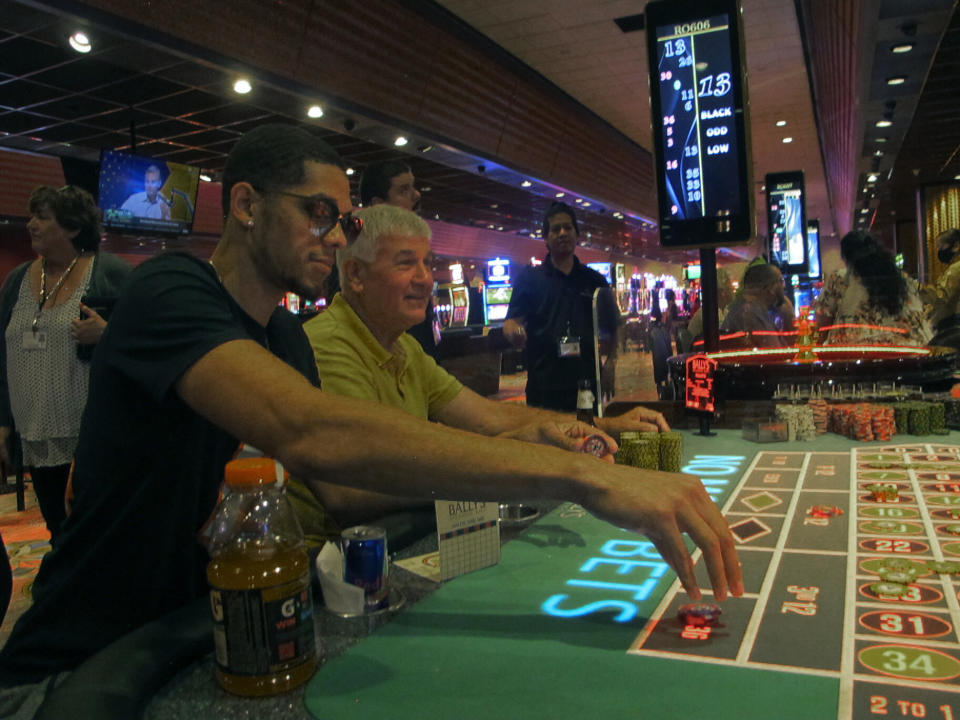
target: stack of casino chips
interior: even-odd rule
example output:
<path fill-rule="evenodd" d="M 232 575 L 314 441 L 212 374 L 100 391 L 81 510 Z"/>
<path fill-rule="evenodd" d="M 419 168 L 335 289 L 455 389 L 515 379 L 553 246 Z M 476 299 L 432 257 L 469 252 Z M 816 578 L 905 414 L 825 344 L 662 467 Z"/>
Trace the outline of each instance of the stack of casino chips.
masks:
<path fill-rule="evenodd" d="M 682 434 L 675 432 L 658 433 L 654 432 L 625 432 L 620 435 L 619 449 L 615 459 L 617 463 L 624 464 L 643 469 L 664 470 L 674 472 L 679 472 L 682 465 Z"/>
<path fill-rule="evenodd" d="M 786 423 L 788 430 L 788 441 L 792 441 L 797 439 L 805 441 L 813 441 L 818 433 L 815 423 L 813 409 L 807 405 L 777 405 L 776 410 L 776 418 Z"/>
<path fill-rule="evenodd" d="M 828 427 L 831 431 L 844 436 L 862 441 L 889 441 L 897 429 L 895 418 L 896 409 L 889 406 L 877 405 L 865 403 L 831 405 L 828 409 Z"/>
<path fill-rule="evenodd" d="M 659 469 L 670 472 L 680 472 L 682 465 L 683 442 L 682 435 L 678 432 L 669 432 L 659 433 Z"/>
<path fill-rule="evenodd" d="M 808 402 L 808 406 L 811 410 L 813 423 L 817 434 L 823 434 L 827 432 L 828 426 L 828 421 L 829 407 L 827 402 L 821 398 L 812 399 Z"/>

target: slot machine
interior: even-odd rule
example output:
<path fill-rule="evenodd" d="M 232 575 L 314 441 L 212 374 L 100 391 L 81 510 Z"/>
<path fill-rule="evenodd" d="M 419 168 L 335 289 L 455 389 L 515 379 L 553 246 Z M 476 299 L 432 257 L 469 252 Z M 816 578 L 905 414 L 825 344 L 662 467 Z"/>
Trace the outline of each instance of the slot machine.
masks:
<path fill-rule="evenodd" d="M 510 270 L 510 260 L 498 258 L 487 261 L 484 286 L 482 290 L 484 325 L 500 324 L 505 319 L 512 293 Z"/>

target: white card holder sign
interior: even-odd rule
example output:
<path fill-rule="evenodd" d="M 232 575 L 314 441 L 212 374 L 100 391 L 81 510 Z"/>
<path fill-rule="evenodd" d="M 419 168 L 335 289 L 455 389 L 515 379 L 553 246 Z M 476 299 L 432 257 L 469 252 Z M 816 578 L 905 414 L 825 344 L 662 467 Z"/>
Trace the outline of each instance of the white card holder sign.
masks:
<path fill-rule="evenodd" d="M 435 507 L 437 518 L 440 577 L 442 581 L 498 563 L 500 558 L 499 516 L 499 504 L 494 502 L 435 501 Z"/>

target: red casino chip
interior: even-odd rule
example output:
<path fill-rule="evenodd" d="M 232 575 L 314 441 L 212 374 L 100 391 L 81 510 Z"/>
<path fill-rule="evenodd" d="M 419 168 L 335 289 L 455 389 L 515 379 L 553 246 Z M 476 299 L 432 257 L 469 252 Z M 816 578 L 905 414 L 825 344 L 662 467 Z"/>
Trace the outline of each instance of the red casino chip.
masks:
<path fill-rule="evenodd" d="M 698 627 L 715 625 L 719 620 L 722 611 L 718 605 L 709 603 L 692 603 L 683 605 L 678 608 L 677 615 L 680 622 L 684 625 L 690 625 Z"/>
<path fill-rule="evenodd" d="M 599 435 L 591 435 L 584 439 L 581 451 L 585 453 L 591 454 L 601 459 L 610 453 L 609 448 L 603 437 Z"/>
<path fill-rule="evenodd" d="M 816 505 L 811 507 L 807 511 L 807 515 L 816 518 L 826 518 L 837 517 L 843 515 L 843 510 L 838 506 Z"/>

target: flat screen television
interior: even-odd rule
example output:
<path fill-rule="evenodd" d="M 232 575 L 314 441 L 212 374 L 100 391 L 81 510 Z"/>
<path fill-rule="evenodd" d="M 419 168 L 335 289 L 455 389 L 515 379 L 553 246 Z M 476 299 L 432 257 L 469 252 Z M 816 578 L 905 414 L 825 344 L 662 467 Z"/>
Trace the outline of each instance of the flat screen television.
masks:
<path fill-rule="evenodd" d="M 809 261 L 807 274 L 810 279 L 818 279 L 822 277 L 821 266 L 821 252 L 819 240 L 819 220 L 814 219 L 807 222 L 807 237 L 808 257 Z"/>
<path fill-rule="evenodd" d="M 736 0 L 661 0 L 645 5 L 654 155 L 657 183 L 661 246 L 669 248 L 720 247 L 750 242 L 754 234 L 752 162 L 749 144 L 749 113 L 740 4 Z"/>
<path fill-rule="evenodd" d="M 684 271 L 685 276 L 686 280 L 699 280 L 701 277 L 701 265 L 697 264 L 695 265 L 689 265 L 685 266 Z"/>
<path fill-rule="evenodd" d="M 99 184 L 99 205 L 103 215 L 103 223 L 106 228 L 124 232 L 152 234 L 185 235 L 191 233 L 196 206 L 200 169 L 183 164 L 108 150 L 101 150 Z"/>
<path fill-rule="evenodd" d="M 613 284 L 612 267 L 612 263 L 606 262 L 589 262 L 586 266 L 600 273 L 606 280 L 609 284 Z"/>
<path fill-rule="evenodd" d="M 769 261 L 779 267 L 783 276 L 798 275 L 807 275 L 809 263 L 807 242 L 804 179 L 802 171 L 767 174 L 765 179 L 768 223 L 768 245 Z"/>

